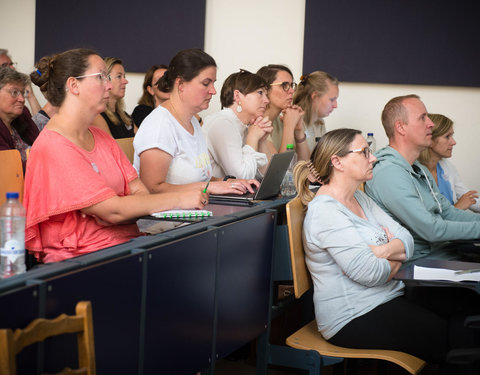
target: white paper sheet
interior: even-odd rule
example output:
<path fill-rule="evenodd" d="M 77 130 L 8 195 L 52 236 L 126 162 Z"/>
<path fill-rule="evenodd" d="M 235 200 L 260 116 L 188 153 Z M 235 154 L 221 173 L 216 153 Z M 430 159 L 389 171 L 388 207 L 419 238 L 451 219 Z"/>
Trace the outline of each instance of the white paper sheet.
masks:
<path fill-rule="evenodd" d="M 445 269 L 439 268 L 433 268 L 423 267 L 415 265 L 414 268 L 414 279 L 419 280 L 435 280 L 462 281 L 480 281 L 480 272 L 467 273 L 459 274 L 455 274 L 456 270 Z"/>

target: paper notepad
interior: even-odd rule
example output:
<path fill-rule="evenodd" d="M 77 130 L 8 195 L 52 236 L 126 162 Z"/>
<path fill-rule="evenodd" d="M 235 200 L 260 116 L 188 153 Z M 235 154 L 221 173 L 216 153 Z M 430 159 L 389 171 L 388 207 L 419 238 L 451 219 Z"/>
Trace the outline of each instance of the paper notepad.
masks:
<path fill-rule="evenodd" d="M 458 281 L 456 282 L 465 281 L 480 281 L 480 272 L 456 274 L 456 270 L 438 268 L 434 268 L 422 267 L 415 265 L 414 268 L 414 279 L 419 280 L 439 280 Z"/>
<path fill-rule="evenodd" d="M 162 219 L 178 220 L 180 221 L 184 220 L 188 221 L 189 220 L 197 220 L 213 216 L 212 211 L 202 210 L 167 210 L 169 211 L 164 211 L 153 213 L 151 216 Z"/>

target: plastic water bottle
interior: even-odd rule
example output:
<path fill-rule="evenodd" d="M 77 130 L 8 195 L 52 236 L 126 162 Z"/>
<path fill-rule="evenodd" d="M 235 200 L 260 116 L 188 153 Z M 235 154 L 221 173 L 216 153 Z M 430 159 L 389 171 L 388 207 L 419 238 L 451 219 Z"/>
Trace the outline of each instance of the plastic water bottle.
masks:
<path fill-rule="evenodd" d="M 373 133 L 369 133 L 367 134 L 367 138 L 366 140 L 372 152 L 375 152 L 376 150 L 376 141 Z"/>
<path fill-rule="evenodd" d="M 294 165 L 293 158 L 292 161 L 286 173 L 282 182 L 281 188 L 281 192 L 282 196 L 284 196 L 288 197 L 296 195 L 296 190 L 294 182 L 293 173 L 293 169 Z M 294 147 L 293 144 L 287 144 L 287 151 L 293 150 Z"/>
<path fill-rule="evenodd" d="M 0 277 L 5 278 L 26 272 L 25 259 L 25 219 L 26 213 L 24 208 L 18 199 L 20 195 L 16 192 L 8 192 L 6 195 L 7 200 L 0 208 Z"/>

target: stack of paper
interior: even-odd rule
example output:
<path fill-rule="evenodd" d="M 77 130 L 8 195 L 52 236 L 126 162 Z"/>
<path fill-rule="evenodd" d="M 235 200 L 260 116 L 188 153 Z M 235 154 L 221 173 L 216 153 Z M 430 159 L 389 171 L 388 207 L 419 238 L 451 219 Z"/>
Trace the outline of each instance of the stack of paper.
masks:
<path fill-rule="evenodd" d="M 448 269 L 434 268 L 422 267 L 415 265 L 414 268 L 414 279 L 419 280 L 435 280 L 462 281 L 480 281 L 480 270 L 472 270 L 468 272 L 461 273 L 462 271 Z"/>

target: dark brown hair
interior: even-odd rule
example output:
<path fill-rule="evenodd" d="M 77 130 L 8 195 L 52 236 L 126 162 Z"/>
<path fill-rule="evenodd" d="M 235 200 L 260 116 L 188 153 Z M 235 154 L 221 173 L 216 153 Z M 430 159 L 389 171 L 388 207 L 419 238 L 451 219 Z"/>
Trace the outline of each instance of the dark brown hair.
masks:
<path fill-rule="evenodd" d="M 222 109 L 231 106 L 234 102 L 234 91 L 237 90 L 244 95 L 248 94 L 262 88 L 268 91 L 268 86 L 264 79 L 260 76 L 256 74 L 243 70 L 239 72 L 229 75 L 222 86 L 220 98 Z"/>

